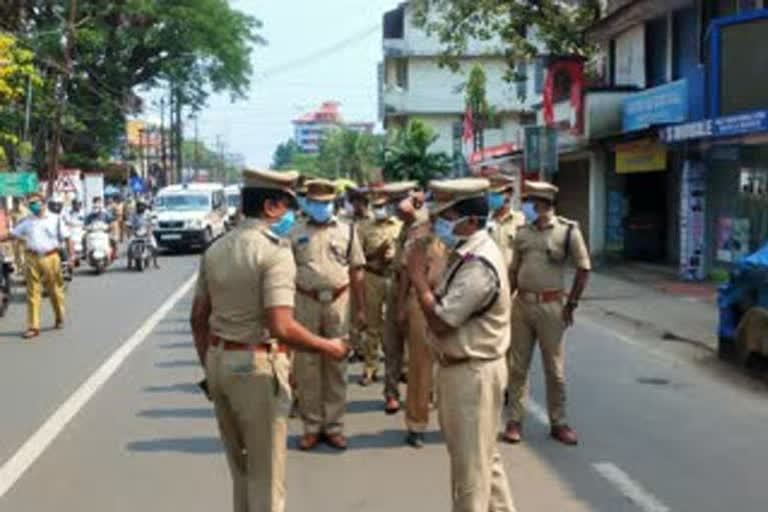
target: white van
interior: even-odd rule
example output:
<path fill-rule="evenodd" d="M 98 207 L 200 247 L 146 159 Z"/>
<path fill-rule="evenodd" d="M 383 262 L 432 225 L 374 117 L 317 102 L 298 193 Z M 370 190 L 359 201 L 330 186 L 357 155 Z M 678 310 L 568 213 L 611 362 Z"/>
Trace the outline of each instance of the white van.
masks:
<path fill-rule="evenodd" d="M 227 215 L 227 207 L 223 184 L 215 183 L 188 183 L 190 184 L 172 185 L 161 189 L 154 200 L 153 208 L 157 223 L 154 232 L 159 248 L 177 249 L 206 248 L 212 240 L 225 232 L 225 223 Z"/>
<path fill-rule="evenodd" d="M 241 208 L 241 185 L 230 185 L 225 188 L 225 192 L 227 204 L 227 216 L 226 223 L 228 229 L 234 227 L 237 223 Z"/>

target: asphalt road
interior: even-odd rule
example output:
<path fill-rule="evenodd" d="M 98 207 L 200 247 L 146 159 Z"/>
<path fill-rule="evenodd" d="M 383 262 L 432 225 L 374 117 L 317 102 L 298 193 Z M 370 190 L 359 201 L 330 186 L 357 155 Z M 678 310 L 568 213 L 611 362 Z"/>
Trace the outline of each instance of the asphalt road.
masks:
<path fill-rule="evenodd" d="M 194 386 L 200 375 L 187 323 L 190 297 L 188 290 L 197 260 L 194 256 L 163 257 L 161 270 L 140 274 L 121 271 L 122 264 L 103 276 L 78 276 L 69 291 L 70 315 L 66 330 L 45 332 L 34 344 L 21 341 L 25 308 L 17 302 L 0 324 L 0 512 L 74 511 L 89 512 L 183 510 L 187 512 L 231 509 L 229 478 L 210 405 Z M 533 397 L 523 445 L 501 447 L 519 511 L 765 511 L 768 506 L 765 463 L 768 458 L 768 412 L 765 386 L 736 375 L 700 349 L 666 343 L 584 311 L 568 338 L 570 415 L 582 443 L 571 449 L 548 440 L 540 370 L 533 375 Z M 347 426 L 351 449 L 340 455 L 324 448 L 309 454 L 294 449 L 300 426 L 293 422 L 288 465 L 288 511 L 449 511 L 447 456 L 434 420 L 425 450 L 417 451 L 403 446 L 402 416 L 384 416 L 379 389 L 350 385 Z M 48 309 L 43 322 L 52 323 Z M 350 381 L 360 368 L 351 368 Z"/>

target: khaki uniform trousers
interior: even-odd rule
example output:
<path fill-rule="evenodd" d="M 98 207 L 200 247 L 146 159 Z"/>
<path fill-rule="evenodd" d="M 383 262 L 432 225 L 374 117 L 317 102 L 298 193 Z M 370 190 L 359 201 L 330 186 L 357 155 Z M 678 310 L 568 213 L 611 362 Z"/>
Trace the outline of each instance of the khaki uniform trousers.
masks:
<path fill-rule="evenodd" d="M 401 326 L 398 325 L 397 314 L 397 283 L 394 279 L 388 293 L 385 310 L 385 319 L 383 341 L 383 346 L 385 365 L 384 394 L 385 398 L 394 398 L 399 400 L 400 396 L 399 387 L 400 379 L 403 371 L 404 359 L 404 334 Z"/>
<path fill-rule="evenodd" d="M 491 361 L 476 360 L 439 368 L 437 375 L 439 420 L 450 458 L 450 465 L 453 512 L 509 512 L 515 510 L 511 493 L 497 444 L 497 438 L 503 401 L 503 394 L 507 381 L 507 370 L 504 358 Z"/>
<path fill-rule="evenodd" d="M 528 375 L 534 348 L 537 342 L 540 348 L 546 380 L 547 407 L 551 425 L 556 426 L 566 424 L 565 405 L 566 398 L 565 389 L 565 355 L 563 338 L 565 327 L 562 317 L 562 304 L 558 302 L 542 303 L 528 303 L 519 298 L 514 299 L 511 324 L 512 341 L 508 354 L 509 376 L 509 391 L 508 420 L 521 423 L 525 414 L 525 403 L 528 393 Z"/>
<path fill-rule="evenodd" d="M 25 262 L 26 242 L 20 239 L 16 239 L 12 242 L 14 261 L 14 267 L 16 272 L 19 273 L 24 272 Z"/>
<path fill-rule="evenodd" d="M 63 278 L 61 272 L 60 258 L 58 252 L 45 256 L 41 256 L 31 252 L 26 252 L 25 276 L 27 295 L 27 329 L 40 329 L 40 310 L 44 286 L 50 298 L 56 321 L 63 322 L 65 315 L 65 296 L 63 286 Z"/>
<path fill-rule="evenodd" d="M 380 347 L 382 346 L 385 316 L 385 307 L 389 291 L 392 285 L 392 279 L 372 272 L 365 272 L 365 289 L 367 313 L 367 327 L 364 333 L 362 351 L 364 358 L 364 366 L 363 375 L 370 377 L 378 373 Z"/>
<path fill-rule="evenodd" d="M 291 391 L 288 383 L 289 361 L 285 354 L 247 351 L 223 350 L 220 346 L 210 348 L 206 358 L 206 374 L 220 432 L 233 482 L 234 512 L 283 512 L 285 507 L 285 470 L 287 431 L 287 419 L 291 403 Z"/>
<path fill-rule="evenodd" d="M 343 417 L 346 405 L 347 381 L 347 361 L 338 362 L 326 356 L 317 353 L 297 352 L 294 359 L 293 367 L 297 388 L 299 411 L 304 424 L 305 433 L 318 434 L 322 433 L 335 434 L 343 432 Z M 332 303 L 322 303 L 301 293 L 296 293 L 295 313 L 297 321 L 315 334 L 326 337 L 339 337 L 348 335 L 350 320 L 350 294 L 348 290 Z"/>
<path fill-rule="evenodd" d="M 407 387 L 405 411 L 405 423 L 408 430 L 412 432 L 426 432 L 429 420 L 430 398 L 433 387 L 433 380 L 434 360 L 432 350 L 428 342 L 428 328 L 426 319 L 415 295 L 411 293 L 408 300 L 408 333 L 407 337 L 409 354 L 407 380 Z"/>

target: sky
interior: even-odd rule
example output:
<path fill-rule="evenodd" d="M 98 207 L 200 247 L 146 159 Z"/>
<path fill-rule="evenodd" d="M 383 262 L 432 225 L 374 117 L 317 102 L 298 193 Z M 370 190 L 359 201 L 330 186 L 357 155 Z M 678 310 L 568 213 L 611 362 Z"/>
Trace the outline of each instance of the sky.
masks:
<path fill-rule="evenodd" d="M 248 99 L 232 103 L 227 95 L 211 97 L 207 108 L 199 116 L 198 126 L 200 138 L 214 148 L 217 136 L 222 136 L 227 153 L 243 153 L 248 165 L 266 168 L 270 163 L 275 147 L 293 135 L 291 120 L 317 107 L 324 100 L 339 100 L 341 112 L 346 121 L 377 121 L 377 63 L 382 60 L 381 39 L 381 22 L 383 13 L 397 6 L 401 0 L 230 0 L 231 6 L 259 18 L 264 25 L 260 33 L 268 42 L 267 46 L 254 48 L 252 57 L 254 72 Z M 189 122 L 185 127 L 185 137 L 193 137 L 193 125 Z"/>

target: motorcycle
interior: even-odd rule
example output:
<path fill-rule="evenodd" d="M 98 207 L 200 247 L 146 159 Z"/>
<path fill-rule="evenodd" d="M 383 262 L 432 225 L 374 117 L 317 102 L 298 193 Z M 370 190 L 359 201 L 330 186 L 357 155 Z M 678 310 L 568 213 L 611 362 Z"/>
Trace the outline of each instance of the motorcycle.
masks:
<path fill-rule="evenodd" d="M 149 239 L 149 230 L 145 227 L 141 227 L 133 234 L 135 235 L 130 242 L 127 251 L 128 269 L 135 267 L 138 271 L 142 271 L 149 266 L 152 256 L 152 250 L 151 243 Z"/>
<path fill-rule="evenodd" d="M 113 249 L 109 235 L 109 225 L 102 221 L 96 221 L 87 226 L 86 243 L 87 259 L 90 266 L 95 270 L 96 274 L 100 274 L 104 272 L 113 259 Z"/>

